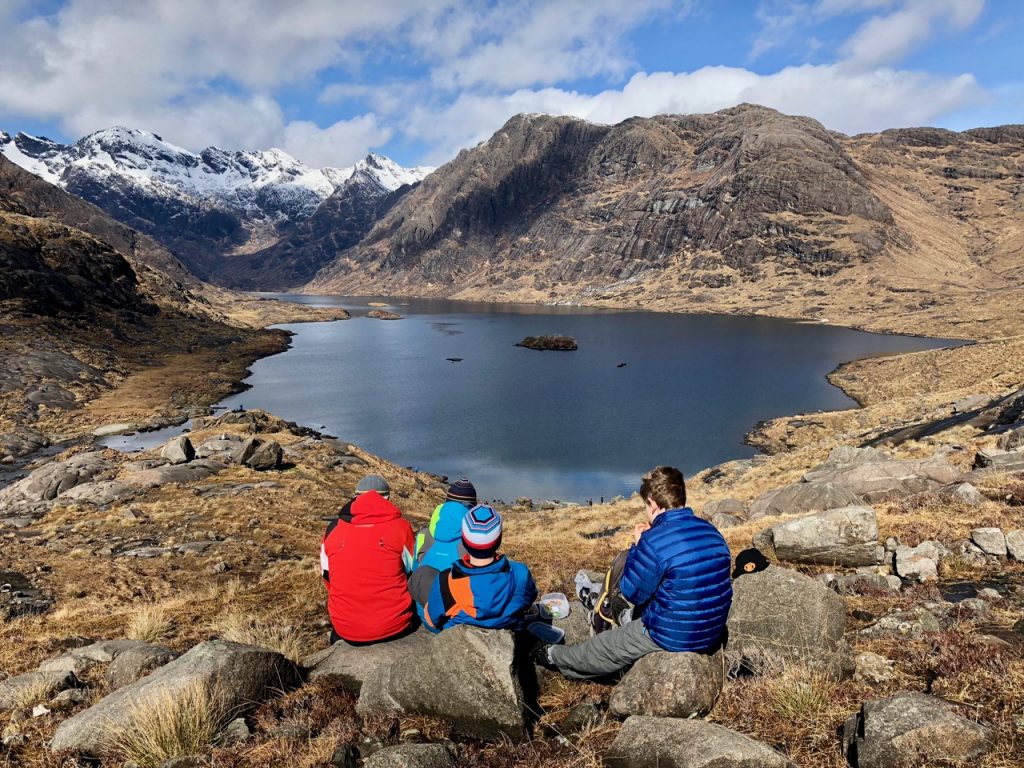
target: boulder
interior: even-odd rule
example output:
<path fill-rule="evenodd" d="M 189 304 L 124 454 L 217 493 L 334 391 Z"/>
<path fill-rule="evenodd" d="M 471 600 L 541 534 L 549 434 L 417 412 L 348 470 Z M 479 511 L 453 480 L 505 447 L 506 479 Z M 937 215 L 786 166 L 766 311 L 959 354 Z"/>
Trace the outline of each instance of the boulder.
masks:
<path fill-rule="evenodd" d="M 856 594 L 864 594 L 874 592 L 887 592 L 892 593 L 899 592 L 902 584 L 898 576 L 875 573 L 866 574 L 856 573 L 839 575 L 832 580 L 829 585 L 841 595 Z"/>
<path fill-rule="evenodd" d="M 939 763 L 975 763 L 992 749 L 994 742 L 993 730 L 958 715 L 948 703 L 927 694 L 904 692 L 889 698 L 865 702 L 859 714 L 850 718 L 844 728 L 844 742 L 848 744 L 848 759 L 855 768 L 908 768 Z"/>
<path fill-rule="evenodd" d="M 245 465 L 256 451 L 260 444 L 259 438 L 251 437 L 245 440 L 242 444 L 235 449 L 231 457 L 233 462 L 240 465 Z"/>
<path fill-rule="evenodd" d="M 442 744 L 402 744 L 378 750 L 363 762 L 363 768 L 454 768 L 455 764 L 449 752 Z"/>
<path fill-rule="evenodd" d="M 65 653 L 44 662 L 37 668 L 41 671 L 54 671 L 71 672 L 78 675 L 99 664 L 108 664 L 114 661 L 124 653 L 152 647 L 148 644 L 139 640 L 123 639 L 119 640 L 102 641 L 70 650 Z"/>
<path fill-rule="evenodd" d="M 261 442 L 245 463 L 251 468 L 260 471 L 274 469 L 280 466 L 282 462 L 283 452 L 282 447 L 276 441 L 272 441 Z"/>
<path fill-rule="evenodd" d="M 734 515 L 723 513 L 716 513 L 709 519 L 715 527 L 722 530 L 738 526 L 743 524 L 744 520 Z"/>
<path fill-rule="evenodd" d="M 862 504 L 861 498 L 846 488 L 829 482 L 814 482 L 810 483 L 796 483 L 764 493 L 750 504 L 749 519 L 754 520 L 767 516 L 813 512 L 858 505 Z"/>
<path fill-rule="evenodd" d="M 880 462 L 888 459 L 887 454 L 875 448 L 842 445 L 832 449 L 827 460 L 821 464 L 816 466 L 804 474 L 803 478 L 804 482 L 816 482 L 826 480 L 839 469 L 846 469 L 857 465 Z"/>
<path fill-rule="evenodd" d="M 212 459 L 196 459 L 187 464 L 177 465 L 166 465 L 133 470 L 128 472 L 121 477 L 121 481 L 126 484 L 148 488 L 161 486 L 167 484 L 185 484 L 210 477 L 226 468 L 226 464 Z"/>
<path fill-rule="evenodd" d="M 938 564 L 942 558 L 949 555 L 949 551 L 938 541 L 925 541 L 915 547 L 900 545 L 896 548 L 894 561 L 896 574 L 902 578 L 923 582 L 936 580 L 938 576 Z"/>
<path fill-rule="evenodd" d="M 107 668 L 105 675 L 111 690 L 115 690 L 132 683 L 149 674 L 156 669 L 176 659 L 180 654 L 165 646 L 153 644 L 142 643 L 131 648 L 126 649 L 117 655 Z"/>
<path fill-rule="evenodd" d="M 979 506 L 985 502 L 985 498 L 977 488 L 970 483 L 964 482 L 945 487 L 940 493 L 940 497 L 962 502 L 970 506 Z"/>
<path fill-rule="evenodd" d="M 301 684 L 299 670 L 279 653 L 262 648 L 219 640 L 202 642 L 182 656 L 160 668 L 155 672 L 110 694 L 88 709 L 62 723 L 57 730 L 49 747 L 54 751 L 68 750 L 98 757 L 113 734 L 124 728 L 130 727 L 135 713 L 141 708 L 152 706 L 163 697 L 181 695 L 197 684 L 216 686 L 223 698 L 221 702 L 226 710 L 240 716 L 280 690 L 287 690 Z"/>
<path fill-rule="evenodd" d="M 1024 450 L 1017 449 L 1003 452 L 989 451 L 979 451 L 976 456 L 974 465 L 975 469 L 986 469 L 992 471 L 1011 473 L 1024 472 Z"/>
<path fill-rule="evenodd" d="M 742 519 L 746 517 L 748 513 L 747 503 L 733 498 L 727 498 L 709 502 L 703 506 L 702 517 L 711 521 L 716 514 L 723 514 L 733 516 Z"/>
<path fill-rule="evenodd" d="M 452 723 L 454 733 L 472 738 L 493 739 L 503 735 L 518 741 L 527 736 L 523 688 L 518 672 L 533 673 L 533 664 L 518 663 L 512 632 L 487 630 L 461 625 L 433 636 L 422 652 L 416 655 L 404 655 L 392 664 L 379 666 L 364 679 L 357 705 L 357 712 L 364 717 L 382 714 L 421 714 L 440 718 Z"/>
<path fill-rule="evenodd" d="M 895 677 L 894 662 L 878 654 L 867 652 L 863 652 L 856 655 L 854 660 L 855 664 L 854 681 L 877 685 L 890 681 Z"/>
<path fill-rule="evenodd" d="M 83 483 L 61 494 L 60 501 L 64 504 L 89 504 L 94 506 L 103 507 L 117 501 L 127 499 L 136 493 L 136 489 L 115 480 L 104 480 Z"/>
<path fill-rule="evenodd" d="M 604 758 L 604 763 L 611 768 L 795 768 L 794 764 L 781 754 L 762 743 L 718 725 L 697 719 L 684 719 L 641 716 L 633 716 L 625 721 L 614 742 Z"/>
<path fill-rule="evenodd" d="M 849 648 L 843 640 L 846 624 L 845 602 L 841 596 L 817 581 L 795 571 L 771 565 L 764 571 L 742 576 L 734 581 L 733 601 L 728 621 L 729 636 L 727 654 L 734 662 L 741 663 L 756 672 L 770 672 L 779 666 L 799 663 L 838 679 L 852 672 Z"/>
<path fill-rule="evenodd" d="M 818 476 L 820 481 L 826 481 L 841 485 L 868 503 L 875 503 L 935 489 L 957 481 L 961 474 L 944 455 L 936 455 L 926 460 L 888 460 L 835 468 Z"/>
<path fill-rule="evenodd" d="M 64 670 L 51 670 L 47 671 L 37 670 L 8 678 L 0 682 L 0 710 L 8 710 L 20 706 L 29 706 L 39 703 L 48 699 L 56 693 L 74 687 L 78 684 L 76 676 L 73 672 Z M 39 701 L 24 701 L 25 697 L 33 694 L 38 695 Z"/>
<path fill-rule="evenodd" d="M 183 435 L 170 440 L 162 447 L 160 456 L 172 464 L 182 464 L 191 461 L 196 457 L 196 453 L 189 437 Z"/>
<path fill-rule="evenodd" d="M 379 667 L 392 665 L 405 657 L 417 657 L 427 652 L 432 635 L 423 628 L 419 631 L 396 640 L 364 646 L 351 645 L 342 640 L 334 644 L 329 648 L 303 660 L 303 666 L 308 670 L 307 679 L 312 681 L 327 677 L 336 679 L 345 690 L 357 693 L 361 690 L 364 680 Z"/>
<path fill-rule="evenodd" d="M 637 715 L 687 718 L 706 715 L 713 707 L 724 685 L 726 674 L 726 662 L 723 652 L 713 654 L 655 652 L 639 659 L 614 688 L 609 703 L 610 713 L 621 718 Z"/>
<path fill-rule="evenodd" d="M 875 512 L 871 507 L 852 506 L 817 513 L 776 525 L 761 532 L 755 545 L 767 544 L 775 554 L 778 559 L 791 562 L 848 566 L 859 566 L 877 563 L 878 529 Z"/>
<path fill-rule="evenodd" d="M 1007 533 L 1005 537 L 1008 556 L 1017 561 L 1024 561 L 1024 530 L 1014 530 Z"/>
<path fill-rule="evenodd" d="M 1007 556 L 1007 546 L 1005 537 L 1003 533 L 999 528 L 991 527 L 974 528 L 971 533 L 971 540 L 984 552 L 988 554 L 1003 557 Z"/>

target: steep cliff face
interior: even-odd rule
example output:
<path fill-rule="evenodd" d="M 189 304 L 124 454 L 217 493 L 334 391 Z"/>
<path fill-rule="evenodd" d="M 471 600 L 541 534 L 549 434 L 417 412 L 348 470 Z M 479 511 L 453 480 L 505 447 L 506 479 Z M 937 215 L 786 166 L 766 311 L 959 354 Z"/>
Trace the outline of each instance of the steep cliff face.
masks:
<path fill-rule="evenodd" d="M 436 171 L 389 210 L 360 243 L 344 252 L 309 285 L 308 291 L 378 292 L 512 300 L 569 302 L 671 310 L 761 313 L 856 324 L 870 328 L 958 335 L 995 331 L 976 327 L 987 320 L 1012 329 L 1024 309 L 993 313 L 993 301 L 1024 295 L 1024 261 L 1019 222 L 1024 210 L 1020 191 L 1024 170 L 1024 141 L 1018 126 L 955 133 L 936 129 L 912 129 L 849 137 L 829 131 L 815 121 L 747 104 L 712 114 L 631 119 L 611 127 L 570 118 L 528 115 L 514 117 L 491 138 Z"/>

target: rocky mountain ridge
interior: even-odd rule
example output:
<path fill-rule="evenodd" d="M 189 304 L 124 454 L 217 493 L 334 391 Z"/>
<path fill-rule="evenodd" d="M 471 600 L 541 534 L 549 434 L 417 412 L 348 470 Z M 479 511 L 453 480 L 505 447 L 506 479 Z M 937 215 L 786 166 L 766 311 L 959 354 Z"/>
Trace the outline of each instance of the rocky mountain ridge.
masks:
<path fill-rule="evenodd" d="M 1024 277 L 1021 185 L 1024 178 L 1024 126 L 1009 126 L 958 133 L 936 129 L 902 129 L 849 137 L 828 130 L 816 121 L 753 105 L 742 105 L 711 114 L 633 118 L 611 127 L 574 118 L 527 114 L 514 117 L 488 141 L 462 152 L 390 208 L 361 241 L 339 255 L 308 287 L 309 292 L 382 293 L 650 308 L 662 310 L 769 314 L 883 329 L 963 337 L 1013 332 L 1023 321 Z"/>
<path fill-rule="evenodd" d="M 69 145 L 22 133 L 13 136 L 0 132 L 0 154 L 36 175 L 96 205 L 120 221 L 154 237 L 185 262 L 203 280 L 218 272 L 219 261 L 225 254 L 257 251 L 276 241 L 294 225 L 310 217 L 325 200 L 343 187 L 350 194 L 362 189 L 374 198 L 422 178 L 431 168 L 405 169 L 384 156 L 371 154 L 352 167 L 313 169 L 279 149 L 260 151 L 228 151 L 212 146 L 197 154 L 177 146 L 152 133 L 120 127 L 95 132 Z"/>

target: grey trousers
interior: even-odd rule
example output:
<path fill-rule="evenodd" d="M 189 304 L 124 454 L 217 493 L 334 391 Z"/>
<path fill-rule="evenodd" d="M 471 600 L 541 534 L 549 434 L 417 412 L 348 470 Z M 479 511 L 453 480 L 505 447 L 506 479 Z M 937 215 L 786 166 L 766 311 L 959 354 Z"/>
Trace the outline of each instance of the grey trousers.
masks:
<path fill-rule="evenodd" d="M 549 650 L 549 658 L 565 677 L 573 679 L 587 679 L 603 677 L 626 669 L 646 654 L 663 650 L 650 638 L 641 619 L 595 635 L 584 642 L 573 646 L 552 646 Z"/>

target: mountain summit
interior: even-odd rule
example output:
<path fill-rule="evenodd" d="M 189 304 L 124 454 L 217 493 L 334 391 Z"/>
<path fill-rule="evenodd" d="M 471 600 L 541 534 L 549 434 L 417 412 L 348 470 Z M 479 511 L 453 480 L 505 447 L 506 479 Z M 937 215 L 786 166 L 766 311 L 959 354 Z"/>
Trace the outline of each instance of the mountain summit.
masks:
<path fill-rule="evenodd" d="M 22 133 L 12 136 L 0 132 L 0 154 L 34 174 L 102 208 L 117 219 L 158 239 L 203 279 L 220 270 L 220 260 L 226 255 L 256 251 L 277 241 L 289 228 L 311 216 L 323 201 L 350 182 L 375 198 L 423 178 L 432 168 L 405 169 L 384 156 L 370 154 L 354 167 L 312 169 L 282 150 L 230 151 L 213 146 L 195 154 L 150 132 L 122 127 L 96 131 L 69 145 Z"/>

